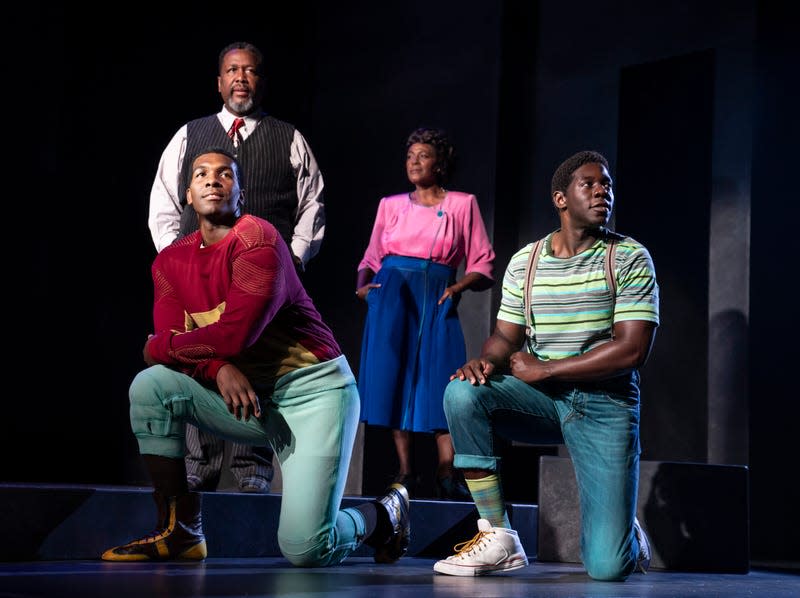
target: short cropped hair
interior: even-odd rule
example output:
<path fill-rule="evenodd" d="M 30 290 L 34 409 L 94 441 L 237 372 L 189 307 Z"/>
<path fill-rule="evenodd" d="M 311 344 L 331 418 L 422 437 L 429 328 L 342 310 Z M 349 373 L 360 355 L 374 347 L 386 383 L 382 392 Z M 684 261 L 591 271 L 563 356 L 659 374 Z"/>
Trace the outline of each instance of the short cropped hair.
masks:
<path fill-rule="evenodd" d="M 224 155 L 232 160 L 238 166 L 235 155 L 231 153 L 228 149 L 220 146 L 207 146 L 197 150 L 192 156 L 189 164 L 193 165 L 195 160 L 200 156 L 206 154 L 220 154 Z"/>
<path fill-rule="evenodd" d="M 242 50 L 250 52 L 256 57 L 259 73 L 261 72 L 263 64 L 263 55 L 259 48 L 249 42 L 237 41 L 226 45 L 220 52 L 218 58 L 218 69 L 221 73 L 225 55 L 234 50 Z"/>
<path fill-rule="evenodd" d="M 221 154 L 231 159 L 235 176 L 238 183 L 241 185 L 242 181 L 242 175 L 240 167 L 236 158 L 228 149 L 218 146 L 207 146 L 196 151 L 193 155 L 189 163 L 190 167 L 190 181 L 191 179 L 191 173 L 193 170 L 195 160 L 200 156 L 206 154 Z"/>
<path fill-rule="evenodd" d="M 558 191 L 565 193 L 567 189 L 572 181 L 575 171 L 585 164 L 601 164 L 609 171 L 609 166 L 608 162 L 604 156 L 598 152 L 594 151 L 581 151 L 564 160 L 557 168 L 552 178 L 551 185 L 551 195 Z"/>
<path fill-rule="evenodd" d="M 413 131 L 409 136 L 406 143 L 406 152 L 415 143 L 427 144 L 433 146 L 436 152 L 436 163 L 434 169 L 437 178 L 437 182 L 440 186 L 446 183 L 451 179 L 455 166 L 455 150 L 445 131 L 441 129 L 421 127 Z"/>

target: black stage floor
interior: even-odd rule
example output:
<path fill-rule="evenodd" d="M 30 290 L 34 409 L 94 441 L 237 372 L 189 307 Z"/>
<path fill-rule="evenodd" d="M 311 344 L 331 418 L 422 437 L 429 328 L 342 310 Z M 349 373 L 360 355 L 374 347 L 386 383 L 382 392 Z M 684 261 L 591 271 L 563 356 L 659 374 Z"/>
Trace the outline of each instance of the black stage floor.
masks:
<path fill-rule="evenodd" d="M 392 565 L 376 565 L 370 557 L 352 557 L 339 566 L 315 569 L 301 569 L 290 566 L 283 558 L 211 558 L 201 563 L 107 563 L 97 560 L 47 561 L 0 564 L 0 598 L 52 597 L 69 598 L 252 597 L 276 596 L 306 598 L 458 597 L 509 598 L 537 596 L 557 598 L 572 597 L 725 597 L 787 598 L 800 596 L 800 577 L 795 570 L 776 571 L 753 569 L 747 574 L 722 574 L 692 573 L 652 570 L 647 575 L 635 574 L 627 581 L 618 583 L 592 581 L 579 565 L 534 562 L 529 567 L 505 574 L 475 578 L 443 576 L 432 572 L 433 559 L 405 558 Z"/>

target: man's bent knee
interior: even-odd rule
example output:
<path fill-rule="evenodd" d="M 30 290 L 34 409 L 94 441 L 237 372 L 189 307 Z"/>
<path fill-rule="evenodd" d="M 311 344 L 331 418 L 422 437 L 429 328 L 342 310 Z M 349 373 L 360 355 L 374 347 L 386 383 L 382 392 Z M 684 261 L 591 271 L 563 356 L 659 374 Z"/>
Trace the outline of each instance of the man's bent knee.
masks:
<path fill-rule="evenodd" d="M 603 558 L 601 559 L 584 559 L 584 565 L 589 576 L 593 579 L 599 581 L 625 581 L 631 572 L 631 563 L 622 558 Z"/>
<path fill-rule="evenodd" d="M 456 379 L 451 381 L 445 388 L 444 397 L 444 408 L 449 417 L 450 415 L 457 416 L 461 413 L 470 413 L 474 410 L 478 394 L 481 389 L 473 385 L 469 382 Z"/>
<path fill-rule="evenodd" d="M 332 549 L 328 542 L 321 539 L 316 541 L 310 540 L 304 543 L 289 543 L 279 537 L 279 545 L 282 555 L 293 565 L 299 567 L 322 567 L 330 564 L 330 558 L 332 553 Z"/>

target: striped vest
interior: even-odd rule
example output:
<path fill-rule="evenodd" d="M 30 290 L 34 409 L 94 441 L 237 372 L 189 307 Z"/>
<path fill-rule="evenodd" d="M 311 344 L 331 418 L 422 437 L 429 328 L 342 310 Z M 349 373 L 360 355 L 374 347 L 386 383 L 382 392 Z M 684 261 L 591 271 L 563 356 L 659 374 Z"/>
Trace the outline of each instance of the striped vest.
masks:
<path fill-rule="evenodd" d="M 187 122 L 187 142 L 184 162 L 181 171 L 179 189 L 188 189 L 190 180 L 191 158 L 199 151 L 207 147 L 216 146 L 229 149 L 236 157 L 240 168 L 241 187 L 244 191 L 243 213 L 248 213 L 267 220 L 275 226 L 288 245 L 291 241 L 298 202 L 296 187 L 297 179 L 290 162 L 290 149 L 294 134 L 294 126 L 269 116 L 264 116 L 255 129 L 240 145 L 237 152 L 216 114 Z M 181 217 L 180 238 L 198 229 L 197 217 L 193 209 L 184 209 Z M 186 206 L 185 196 L 181 205 Z"/>

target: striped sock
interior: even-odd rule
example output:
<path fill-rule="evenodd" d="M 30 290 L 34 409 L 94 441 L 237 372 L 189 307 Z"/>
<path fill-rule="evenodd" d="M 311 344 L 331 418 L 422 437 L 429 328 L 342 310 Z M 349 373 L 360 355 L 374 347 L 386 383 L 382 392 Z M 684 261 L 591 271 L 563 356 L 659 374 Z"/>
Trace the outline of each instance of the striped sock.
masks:
<path fill-rule="evenodd" d="M 466 482 L 477 508 L 480 517 L 489 521 L 493 527 L 512 528 L 507 515 L 500 481 L 496 473 L 484 478 L 473 480 L 467 479 Z"/>

